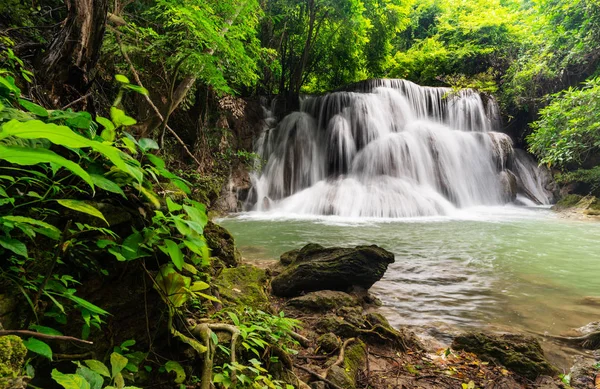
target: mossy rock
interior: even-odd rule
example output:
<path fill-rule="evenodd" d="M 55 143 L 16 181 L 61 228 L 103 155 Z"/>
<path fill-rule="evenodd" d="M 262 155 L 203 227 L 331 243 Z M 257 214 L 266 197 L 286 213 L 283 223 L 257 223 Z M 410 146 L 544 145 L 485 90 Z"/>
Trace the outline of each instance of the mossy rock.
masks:
<path fill-rule="evenodd" d="M 237 267 L 241 262 L 241 255 L 236 247 L 234 238 L 229 231 L 221 226 L 209 221 L 204 229 L 204 236 L 211 251 L 211 255 L 220 259 L 226 267 Z"/>
<path fill-rule="evenodd" d="M 363 338 L 374 343 L 382 343 L 386 344 L 390 343 L 404 351 L 413 350 L 424 350 L 424 346 L 413 332 L 405 328 L 396 329 L 391 326 L 386 318 L 379 313 L 371 312 L 366 315 L 365 319 L 371 328 L 371 333 L 363 334 Z"/>
<path fill-rule="evenodd" d="M 554 375 L 558 373 L 557 369 L 548 362 L 539 343 L 535 338 L 523 335 L 513 334 L 494 335 L 476 332 L 463 334 L 455 338 L 452 344 L 452 348 L 456 350 L 464 350 L 475 354 L 483 360 L 501 364 L 508 369 L 521 376 L 534 381 L 538 376 L 547 375 Z"/>
<path fill-rule="evenodd" d="M 309 243 L 300 249 L 296 249 L 283 253 L 280 257 L 280 262 L 284 265 L 289 265 L 295 262 L 303 260 L 310 257 L 310 255 L 316 253 L 325 249 L 325 247 L 319 244 Z"/>
<path fill-rule="evenodd" d="M 354 297 L 347 293 L 339 291 L 323 290 L 322 291 L 310 292 L 303 296 L 297 297 L 289 300 L 287 304 L 297 309 L 304 311 L 318 312 L 329 311 L 343 307 L 359 306 L 359 302 Z"/>
<path fill-rule="evenodd" d="M 269 302 L 265 290 L 268 278 L 266 274 L 265 270 L 249 265 L 243 265 L 235 268 L 227 268 L 223 269 L 220 275 L 216 278 L 215 283 L 219 291 L 221 301 L 226 304 L 244 307 L 247 306 L 264 310 L 269 308 Z"/>
<path fill-rule="evenodd" d="M 290 263 L 280 274 L 273 278 L 271 285 L 274 294 L 281 297 L 292 297 L 299 296 L 305 293 L 326 289 L 342 291 L 347 291 L 358 287 L 367 290 L 376 282 L 382 278 L 389 264 L 394 262 L 394 254 L 377 246 L 358 246 L 354 248 L 326 248 L 316 245 L 308 245 L 298 251 L 284 254 L 285 261 Z"/>
<path fill-rule="evenodd" d="M 0 389 L 17 388 L 16 383 L 22 381 L 19 377 L 25 361 L 27 350 L 20 337 L 12 335 L 0 337 Z"/>
<path fill-rule="evenodd" d="M 563 209 L 571 208 L 576 206 L 583 197 L 579 195 L 575 194 L 568 194 L 559 200 L 553 208 L 558 210 Z"/>
<path fill-rule="evenodd" d="M 347 345 L 345 350 L 343 362 L 338 366 L 332 366 L 329 370 L 326 378 L 341 387 L 347 389 L 352 389 L 356 388 L 357 381 L 359 373 L 366 363 L 367 355 L 366 345 L 358 339 Z"/>
<path fill-rule="evenodd" d="M 318 350 L 326 354 L 329 354 L 340 348 L 342 344 L 341 340 L 333 333 L 329 332 L 322 335 L 317 339 Z"/>
<path fill-rule="evenodd" d="M 354 325 L 346 321 L 342 318 L 335 315 L 328 314 L 317 321 L 315 325 L 315 330 L 319 333 L 332 333 L 338 336 L 343 338 L 347 338 L 356 337 L 360 335 L 360 329 Z"/>

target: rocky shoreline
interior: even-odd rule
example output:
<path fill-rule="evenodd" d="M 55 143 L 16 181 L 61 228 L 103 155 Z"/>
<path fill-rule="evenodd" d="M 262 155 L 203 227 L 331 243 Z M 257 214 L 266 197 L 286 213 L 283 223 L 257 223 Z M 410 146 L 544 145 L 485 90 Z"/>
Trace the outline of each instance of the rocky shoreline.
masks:
<path fill-rule="evenodd" d="M 462 333 L 455 337 L 450 347 L 435 349 L 425 345 L 413 332 L 405 328 L 392 328 L 384 316 L 377 312 L 378 299 L 370 294 L 368 289 L 383 276 L 388 265 L 394 261 L 393 254 L 376 246 L 359 246 L 355 248 L 326 248 L 313 243 L 305 247 L 282 254 L 279 261 L 259 268 L 249 264 L 225 269 L 216 281 L 222 301 L 227 304 L 256 307 L 301 320 L 302 327 L 298 334 L 298 354 L 289 358 L 279 378 L 297 387 L 318 389 L 331 388 L 522 388 L 597 388 L 596 383 L 600 384 L 600 375 L 589 361 L 576 367 L 565 379 L 559 376 L 560 371 L 547 360 L 538 339 L 527 335 L 478 332 Z"/>

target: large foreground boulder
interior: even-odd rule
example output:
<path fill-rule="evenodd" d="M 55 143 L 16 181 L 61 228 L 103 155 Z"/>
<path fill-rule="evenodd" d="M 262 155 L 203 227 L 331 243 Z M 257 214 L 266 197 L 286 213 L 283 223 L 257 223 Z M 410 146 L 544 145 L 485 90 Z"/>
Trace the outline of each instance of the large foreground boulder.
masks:
<path fill-rule="evenodd" d="M 538 341 L 533 337 L 515 334 L 508 334 L 496 335 L 472 332 L 461 335 L 455 338 L 452 344 L 452 348 L 456 350 L 464 350 L 475 354 L 483 360 L 501 364 L 518 375 L 533 380 L 542 375 L 553 375 L 557 373 L 557 369 L 548 362 Z"/>
<path fill-rule="evenodd" d="M 310 244 L 301 249 L 285 253 L 281 257 L 282 264 L 288 266 L 272 280 L 272 293 L 281 297 L 295 297 L 307 292 L 322 290 L 330 290 L 347 291 L 356 287 L 368 289 L 383 276 L 389 264 L 394 262 L 394 254 L 377 246 L 358 246 L 354 248 L 325 248 L 318 245 Z"/>

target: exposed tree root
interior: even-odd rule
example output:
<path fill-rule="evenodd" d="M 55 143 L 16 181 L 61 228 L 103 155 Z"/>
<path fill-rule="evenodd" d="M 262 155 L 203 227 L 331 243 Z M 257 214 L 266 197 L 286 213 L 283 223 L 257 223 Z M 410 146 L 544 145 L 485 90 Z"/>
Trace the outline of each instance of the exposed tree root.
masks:
<path fill-rule="evenodd" d="M 321 376 L 321 375 L 314 371 L 303 366 L 296 364 L 293 366 L 308 373 L 315 378 L 320 381 L 324 382 L 334 389 L 343 389 L 343 388 L 329 380 Z"/>
<path fill-rule="evenodd" d="M 201 376 L 200 389 L 210 389 L 212 380 L 212 375 L 214 360 L 215 346 L 211 340 L 210 335 L 210 331 L 223 331 L 231 333 L 230 352 L 230 360 L 232 364 L 236 362 L 236 343 L 240 333 L 239 329 L 236 326 L 222 323 L 202 323 L 191 327 L 188 329 L 193 335 L 199 337 L 202 341 L 207 349 L 204 355 L 204 359 Z M 231 379 L 234 384 L 235 382 L 235 376 L 233 371 Z"/>

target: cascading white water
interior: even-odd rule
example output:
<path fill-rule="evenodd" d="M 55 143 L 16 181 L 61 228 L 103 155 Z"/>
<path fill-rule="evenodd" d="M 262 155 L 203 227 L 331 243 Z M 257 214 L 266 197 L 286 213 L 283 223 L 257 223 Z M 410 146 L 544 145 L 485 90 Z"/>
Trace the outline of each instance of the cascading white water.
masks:
<path fill-rule="evenodd" d="M 277 210 L 290 213 L 363 217 L 403 217 L 443 215 L 464 207 L 501 204 L 514 199 L 517 184 L 532 180 L 518 179 L 507 170 L 513 158 L 512 142 L 507 135 L 497 132 L 500 123 L 497 105 L 493 99 L 483 100 L 480 94 L 471 90 L 455 92 L 448 88 L 422 87 L 404 80 L 370 80 L 353 86 L 353 91 L 341 91 L 302 100 L 301 111 L 288 115 L 275 127 L 266 130 L 257 143 L 257 153 L 267 162 L 253 178 L 253 191 L 249 199 L 257 211 Z M 531 165 L 518 171 L 531 176 Z"/>

